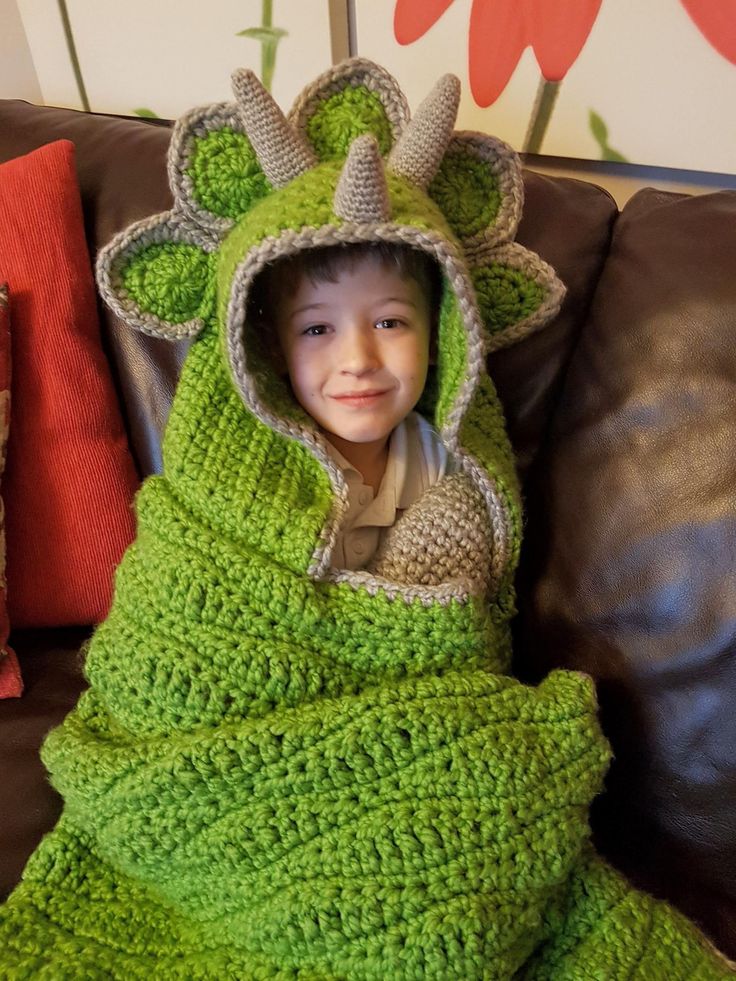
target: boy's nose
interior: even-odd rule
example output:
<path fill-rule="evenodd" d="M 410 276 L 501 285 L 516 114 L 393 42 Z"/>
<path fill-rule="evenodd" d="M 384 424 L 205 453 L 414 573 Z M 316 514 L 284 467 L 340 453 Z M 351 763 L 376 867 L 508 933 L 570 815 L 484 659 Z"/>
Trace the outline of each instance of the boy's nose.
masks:
<path fill-rule="evenodd" d="M 344 373 L 356 375 L 363 375 L 376 369 L 379 365 L 375 342 L 372 333 L 372 324 L 367 330 L 359 328 L 346 331 L 340 349 L 340 370 Z"/>

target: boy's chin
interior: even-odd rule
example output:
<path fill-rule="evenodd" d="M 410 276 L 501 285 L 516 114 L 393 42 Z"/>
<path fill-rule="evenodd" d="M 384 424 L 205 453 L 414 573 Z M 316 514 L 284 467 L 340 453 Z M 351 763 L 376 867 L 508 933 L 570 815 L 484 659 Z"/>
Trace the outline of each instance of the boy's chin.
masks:
<path fill-rule="evenodd" d="M 380 446 L 387 442 L 396 424 L 390 426 L 370 427 L 357 427 L 349 428 L 339 427 L 330 428 L 320 427 L 325 438 L 339 449 L 341 444 L 349 446 L 353 445 L 367 449 L 371 447 Z"/>

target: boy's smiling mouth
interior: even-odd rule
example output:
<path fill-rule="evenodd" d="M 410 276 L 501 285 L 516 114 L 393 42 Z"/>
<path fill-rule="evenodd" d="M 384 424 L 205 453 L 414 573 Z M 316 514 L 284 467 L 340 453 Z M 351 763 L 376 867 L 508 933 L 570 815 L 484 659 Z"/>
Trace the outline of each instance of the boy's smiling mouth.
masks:
<path fill-rule="evenodd" d="M 388 393 L 389 389 L 372 389 L 366 390 L 351 391 L 330 396 L 333 400 L 343 404 L 360 405 L 370 404 Z"/>

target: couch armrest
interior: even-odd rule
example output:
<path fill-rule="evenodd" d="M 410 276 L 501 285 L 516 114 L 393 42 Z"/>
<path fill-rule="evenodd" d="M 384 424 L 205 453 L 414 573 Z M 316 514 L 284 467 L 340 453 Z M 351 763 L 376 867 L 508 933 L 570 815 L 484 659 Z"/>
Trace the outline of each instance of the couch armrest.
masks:
<path fill-rule="evenodd" d="M 4 898 L 19 880 L 24 866 L 43 835 L 55 825 L 61 808 L 61 801 L 48 782 L 46 772 L 39 758 L 39 748 L 47 732 L 58 725 L 75 704 L 84 686 L 81 647 L 90 633 L 90 628 L 67 628 L 50 630 L 19 631 L 12 635 L 11 643 L 19 658 L 25 689 L 22 698 L 0 701 L 0 828 L 0 899 Z"/>

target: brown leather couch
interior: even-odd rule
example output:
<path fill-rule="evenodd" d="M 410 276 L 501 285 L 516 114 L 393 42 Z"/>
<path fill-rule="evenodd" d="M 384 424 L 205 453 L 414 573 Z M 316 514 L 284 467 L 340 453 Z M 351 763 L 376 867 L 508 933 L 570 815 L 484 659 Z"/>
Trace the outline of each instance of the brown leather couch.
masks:
<path fill-rule="evenodd" d="M 592 820 L 597 846 L 638 885 L 677 904 L 706 930 L 724 952 L 736 957 L 736 244 L 736 191 L 693 197 L 643 190 L 620 213 L 608 193 L 588 183 L 527 173 L 525 213 L 518 238 L 554 265 L 569 290 L 561 315 L 547 330 L 494 357 L 489 366 L 505 405 L 524 483 L 527 515 L 525 546 L 519 578 L 516 657 L 519 676 L 534 683 L 554 665 L 585 670 L 597 681 L 603 724 L 616 752 L 605 792 L 594 805 Z M 55 821 L 61 804 L 46 782 L 37 751 L 44 734 L 72 707 L 83 685 L 80 646 L 92 628 L 16 632 L 11 639 L 21 660 L 27 690 L 22 699 L 0 703 L 0 894 L 10 891 L 39 838 Z M 62 137 L 75 142 L 90 253 L 128 223 L 170 206 L 164 162 L 170 131 L 166 125 L 0 101 L 0 161 Z M 104 310 L 103 335 L 141 477 L 160 468 L 160 438 L 185 348 L 131 332 Z"/>

